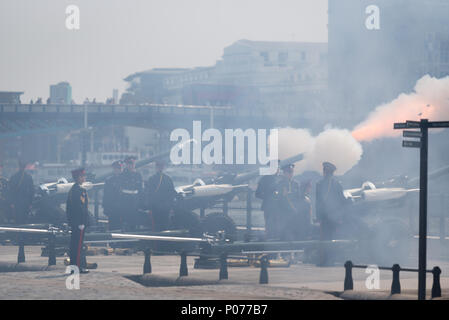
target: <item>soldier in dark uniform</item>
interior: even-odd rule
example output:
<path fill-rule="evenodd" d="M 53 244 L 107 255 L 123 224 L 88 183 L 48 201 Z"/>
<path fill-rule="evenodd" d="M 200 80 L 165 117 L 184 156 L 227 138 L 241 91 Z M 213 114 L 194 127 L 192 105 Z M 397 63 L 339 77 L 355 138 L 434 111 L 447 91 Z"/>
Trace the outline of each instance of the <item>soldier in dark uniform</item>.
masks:
<path fill-rule="evenodd" d="M 66 209 L 67 213 L 67 217 L 72 233 L 70 240 L 70 264 L 78 267 L 82 273 L 89 272 L 86 268 L 86 260 L 84 250 L 84 235 L 89 224 L 89 213 L 88 208 L 89 200 L 86 189 L 81 186 L 86 180 L 86 172 L 83 167 L 72 171 L 72 177 L 75 182 L 69 192 L 67 199 L 67 205 Z"/>
<path fill-rule="evenodd" d="M 75 182 L 68 194 L 66 210 L 68 221 L 71 229 L 70 252 L 70 264 L 75 265 L 79 268 L 81 273 L 87 273 L 85 255 L 83 245 L 84 239 L 84 235 L 89 223 L 88 202 L 88 198 L 87 191 L 81 185 L 86 181 L 86 174 L 84 168 L 80 168 L 72 171 L 72 176 Z"/>
<path fill-rule="evenodd" d="M 279 174 L 279 165 L 277 172 L 273 175 L 265 175 L 259 180 L 255 195 L 257 198 L 262 199 L 262 204 L 261 208 L 264 212 L 265 228 L 266 239 L 272 239 L 277 238 L 278 223 L 277 219 L 278 209 L 278 205 L 276 197 L 275 197 L 277 178 Z"/>
<path fill-rule="evenodd" d="M 151 226 L 154 231 L 160 231 L 168 229 L 170 220 L 170 214 L 173 208 L 173 205 L 176 194 L 175 188 L 171 178 L 163 172 L 166 163 L 162 160 L 158 160 L 156 163 L 156 173 L 150 177 L 146 184 L 147 205 L 150 210 L 150 222 Z"/>
<path fill-rule="evenodd" d="M 329 162 L 323 162 L 323 178 L 316 184 L 316 212 L 317 218 L 320 222 L 323 238 L 330 241 L 335 235 L 336 229 L 338 224 L 341 220 L 342 214 L 342 210 L 348 202 L 343 193 L 343 189 L 340 183 L 335 178 L 333 175 L 336 169 L 335 165 Z"/>
<path fill-rule="evenodd" d="M 105 215 L 108 216 L 109 224 L 108 223 L 109 230 L 116 230 L 122 228 L 121 215 L 125 208 L 122 204 L 121 197 L 121 176 L 123 163 L 120 161 L 116 161 L 112 164 L 113 172 L 113 176 L 109 178 L 105 181 L 104 188 L 104 192 L 102 204 L 103 206 Z"/>
<path fill-rule="evenodd" d="M 3 166 L 0 162 L 0 222 L 2 223 L 6 222 L 7 213 L 8 209 L 7 196 L 8 180 L 2 176 L 3 172 Z"/>
<path fill-rule="evenodd" d="M 135 165 L 135 157 L 130 156 L 125 159 L 125 168 L 120 176 L 121 186 L 122 186 L 120 200 L 121 198 L 121 203 L 126 210 L 121 213 L 122 221 L 123 225 L 126 229 L 135 230 L 137 225 L 139 224 L 139 208 L 141 207 L 142 197 L 143 181 L 142 177 L 140 173 L 136 172 Z"/>
<path fill-rule="evenodd" d="M 10 214 L 15 223 L 20 224 L 26 224 L 28 221 L 30 211 L 35 192 L 33 180 L 30 174 L 25 171 L 27 163 L 24 161 L 19 161 L 19 171 L 12 176 L 8 184 L 7 195 L 7 200 L 9 204 L 10 208 Z"/>
<path fill-rule="evenodd" d="M 335 165 L 329 162 L 323 162 L 323 178 L 316 184 L 316 214 L 317 218 L 320 223 L 321 234 L 320 236 L 321 240 L 332 240 L 335 238 L 338 225 L 341 224 L 341 219 L 343 215 L 343 210 L 348 202 L 343 193 L 343 189 L 340 183 L 335 178 L 333 175 L 336 169 Z M 327 250 L 323 250 L 321 256 L 321 264 L 326 265 L 331 263 L 330 258 L 331 260 L 330 254 Z"/>
<path fill-rule="evenodd" d="M 300 230 L 298 230 L 299 216 L 300 190 L 298 182 L 297 183 L 293 177 L 294 171 L 294 164 L 290 164 L 281 168 L 283 173 L 280 177 L 276 187 L 279 206 L 279 232 L 282 240 L 297 240 Z"/>
<path fill-rule="evenodd" d="M 310 198 L 310 193 L 312 188 L 312 184 L 310 180 L 300 182 L 300 188 L 298 210 L 299 214 L 297 223 L 299 230 L 300 239 L 304 240 L 311 237 L 312 221 L 312 202 Z"/>

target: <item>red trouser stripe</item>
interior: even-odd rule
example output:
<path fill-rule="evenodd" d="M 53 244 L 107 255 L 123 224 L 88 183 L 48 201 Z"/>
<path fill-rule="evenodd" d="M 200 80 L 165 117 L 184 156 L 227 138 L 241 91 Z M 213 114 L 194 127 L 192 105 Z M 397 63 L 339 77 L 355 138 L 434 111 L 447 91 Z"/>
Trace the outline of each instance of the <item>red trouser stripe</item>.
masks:
<path fill-rule="evenodd" d="M 82 241 L 84 230 L 83 228 L 80 233 L 80 237 L 78 246 L 77 255 L 77 265 L 79 269 L 80 267 L 80 257 L 81 253 Z"/>

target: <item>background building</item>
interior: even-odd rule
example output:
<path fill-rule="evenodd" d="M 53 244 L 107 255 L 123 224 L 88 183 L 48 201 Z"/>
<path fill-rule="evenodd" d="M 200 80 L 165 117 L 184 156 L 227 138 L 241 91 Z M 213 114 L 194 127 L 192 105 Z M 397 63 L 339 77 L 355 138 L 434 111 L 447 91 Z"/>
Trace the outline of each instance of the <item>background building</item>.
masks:
<path fill-rule="evenodd" d="M 213 66 L 188 69 L 162 69 L 158 68 L 143 72 L 136 73 L 124 79 L 130 83 L 127 93 L 122 96 L 122 103 L 163 103 L 170 104 L 234 106 L 233 107 L 258 109 L 274 116 L 284 115 L 287 120 L 289 112 L 301 113 L 306 118 L 312 121 L 320 118 L 319 114 L 325 111 L 327 100 L 327 43 L 279 42 L 271 42 L 240 40 L 225 48 L 222 58 Z"/>
<path fill-rule="evenodd" d="M 55 85 L 50 85 L 50 103 L 55 104 L 71 104 L 72 98 L 72 89 L 69 83 L 67 82 L 61 82 Z"/>
<path fill-rule="evenodd" d="M 155 68 L 150 70 L 134 73 L 123 79 L 129 83 L 126 93 L 121 96 L 120 103 L 127 104 L 143 104 L 147 103 L 158 104 L 163 104 L 169 94 L 167 88 L 163 85 L 166 78 L 172 75 L 179 75 L 189 70 L 190 69 L 176 68 Z"/>
<path fill-rule="evenodd" d="M 20 92 L 4 91 L 0 91 L 0 104 L 19 104 L 21 103 L 20 96 L 25 92 Z"/>

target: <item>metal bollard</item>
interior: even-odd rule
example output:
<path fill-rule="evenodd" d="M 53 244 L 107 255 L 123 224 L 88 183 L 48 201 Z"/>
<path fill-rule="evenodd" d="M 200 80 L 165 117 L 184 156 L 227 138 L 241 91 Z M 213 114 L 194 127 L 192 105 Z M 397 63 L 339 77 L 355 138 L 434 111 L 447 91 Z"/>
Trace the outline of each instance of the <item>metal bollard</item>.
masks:
<path fill-rule="evenodd" d="M 432 269 L 433 279 L 432 294 L 431 296 L 432 298 L 441 297 L 441 293 L 440 280 L 441 269 L 437 266 Z"/>
<path fill-rule="evenodd" d="M 18 263 L 24 263 L 25 261 L 25 260 L 24 243 L 22 239 L 19 239 L 19 245 L 18 256 L 18 260 L 17 258 Z"/>
<path fill-rule="evenodd" d="M 352 272 L 352 268 L 353 266 L 352 261 L 346 261 L 344 266 L 345 268 L 345 273 L 344 288 L 345 292 L 347 290 L 353 290 L 353 283 Z"/>
<path fill-rule="evenodd" d="M 401 269 L 399 265 L 398 264 L 394 264 L 392 268 L 393 274 L 393 278 L 391 290 L 391 294 L 400 294 L 401 292 L 401 288 L 400 284 L 399 275 Z"/>
<path fill-rule="evenodd" d="M 261 270 L 260 275 L 259 284 L 268 284 L 268 262 L 269 264 L 268 256 L 264 255 L 265 256 L 262 256 L 260 260 Z"/>
<path fill-rule="evenodd" d="M 227 261 L 227 255 L 226 253 L 222 253 L 220 256 L 220 265 L 219 280 L 228 279 Z"/>
<path fill-rule="evenodd" d="M 49 253 L 48 260 L 48 266 L 56 265 L 56 261 L 55 242 L 55 235 L 50 235 L 48 239 L 48 255 Z"/>
<path fill-rule="evenodd" d="M 182 252 L 181 255 L 181 260 L 179 276 L 181 277 L 184 276 L 188 276 L 187 258 L 187 256 L 186 252 Z"/>
<path fill-rule="evenodd" d="M 144 251 L 145 259 L 143 268 L 143 272 L 144 274 L 148 273 L 152 273 L 151 260 L 151 249 L 145 249 Z"/>

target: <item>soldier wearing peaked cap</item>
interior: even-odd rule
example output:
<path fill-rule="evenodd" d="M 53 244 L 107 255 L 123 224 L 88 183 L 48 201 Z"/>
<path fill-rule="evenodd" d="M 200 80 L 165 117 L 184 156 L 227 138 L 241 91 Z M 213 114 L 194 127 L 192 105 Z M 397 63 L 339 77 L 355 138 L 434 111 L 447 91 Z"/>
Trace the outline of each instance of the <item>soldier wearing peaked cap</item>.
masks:
<path fill-rule="evenodd" d="M 127 210 L 121 213 L 122 221 L 123 225 L 126 229 L 135 230 L 139 222 L 139 208 L 142 206 L 143 196 L 142 192 L 143 188 L 143 180 L 141 174 L 136 171 L 135 166 L 136 157 L 130 156 L 124 159 L 125 167 L 120 176 L 121 190 L 120 198 L 121 200 L 121 204 Z"/>
<path fill-rule="evenodd" d="M 279 208 L 279 232 L 282 240 L 297 240 L 303 237 L 301 230 L 302 226 L 300 224 L 301 219 L 298 219 L 302 213 L 300 210 L 300 188 L 298 182 L 293 177 L 295 164 L 289 164 L 282 167 L 282 174 L 279 178 L 276 189 L 278 198 Z"/>
<path fill-rule="evenodd" d="M 86 262 L 84 248 L 84 234 L 89 223 L 88 202 L 88 198 L 87 191 L 81 186 L 85 182 L 86 174 L 84 168 L 80 168 L 72 171 L 72 176 L 75 182 L 69 192 L 68 196 L 66 209 L 68 221 L 71 228 L 70 255 L 70 261 L 71 265 L 75 265 L 79 268 L 81 273 L 85 273 L 89 271 L 86 268 Z"/>
<path fill-rule="evenodd" d="M 171 178 L 163 172 L 166 162 L 160 159 L 156 161 L 156 173 L 150 177 L 145 186 L 146 190 L 145 192 L 147 196 L 147 205 L 150 210 L 150 225 L 154 231 L 160 231 L 168 229 L 170 220 L 170 213 L 173 208 L 174 201 L 176 196 L 176 192 Z"/>
<path fill-rule="evenodd" d="M 324 170 L 330 174 L 333 174 L 336 170 L 337 169 L 335 165 L 329 162 L 323 162 L 323 170 Z"/>
<path fill-rule="evenodd" d="M 321 240 L 332 240 L 335 238 L 338 226 L 341 225 L 342 211 L 349 202 L 345 197 L 343 193 L 343 188 L 333 175 L 337 168 L 335 165 L 329 162 L 323 162 L 323 177 L 316 185 L 316 216 L 320 223 L 321 235 Z M 331 263 L 328 251 L 327 252 L 321 255 L 321 264 L 325 265 Z"/>
<path fill-rule="evenodd" d="M 267 239 L 274 239 L 278 237 L 278 225 L 277 227 L 278 221 L 277 217 L 278 215 L 278 205 L 277 200 L 275 195 L 276 189 L 276 185 L 277 179 L 279 175 L 279 165 L 280 161 L 278 161 L 278 169 L 276 173 L 272 175 L 265 175 L 259 180 L 255 194 L 256 198 L 262 199 L 262 204 L 261 208 L 264 213 L 265 227 L 265 233 Z"/>
<path fill-rule="evenodd" d="M 7 200 L 9 204 L 11 212 L 11 216 L 17 224 L 26 224 L 28 220 L 32 202 L 34 197 L 34 184 L 31 175 L 26 172 L 26 167 L 28 163 L 22 160 L 19 163 L 19 171 L 12 176 L 8 184 L 7 195 Z"/>
<path fill-rule="evenodd" d="M 123 167 L 123 161 L 115 161 L 112 165 L 113 171 L 113 175 L 105 181 L 103 199 L 102 203 L 104 210 L 105 215 L 108 216 L 108 224 L 109 230 L 117 230 L 122 228 L 121 214 L 124 212 L 125 208 L 122 204 L 121 197 L 121 175 Z"/>

